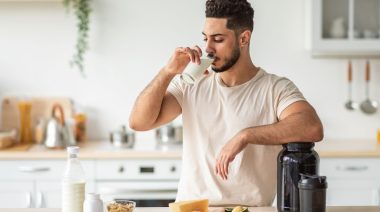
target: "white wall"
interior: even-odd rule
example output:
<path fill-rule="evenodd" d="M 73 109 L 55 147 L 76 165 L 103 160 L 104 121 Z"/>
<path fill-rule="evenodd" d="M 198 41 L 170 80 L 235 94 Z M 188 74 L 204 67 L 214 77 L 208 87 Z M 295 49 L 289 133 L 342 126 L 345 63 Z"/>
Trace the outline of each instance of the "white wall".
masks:
<path fill-rule="evenodd" d="M 175 47 L 198 44 L 203 45 L 201 33 L 204 19 L 204 1 L 184 0 L 93 0 L 93 13 L 91 19 L 90 43 L 91 49 L 86 58 L 86 68 L 87 78 L 83 80 L 77 70 L 70 68 L 68 62 L 73 52 L 76 35 L 75 18 L 72 13 L 67 13 L 61 2 L 48 2 L 12 3 L 0 2 L 0 97 L 11 95 L 50 96 L 69 96 L 84 107 L 89 116 L 88 130 L 90 139 L 108 139 L 108 132 L 127 122 L 130 111 L 135 98 L 138 94 L 168 59 Z M 346 69 L 347 60 L 341 59 L 313 59 L 304 47 L 305 34 L 304 11 L 304 0 L 280 1 L 276 0 L 252 1 L 255 11 L 255 28 L 251 46 L 254 63 L 268 71 L 279 75 L 286 76 L 295 82 L 319 114 L 324 124 L 326 138 L 346 138 L 375 139 L 376 128 L 380 128 L 380 113 L 370 116 L 363 114 L 359 111 L 349 112 L 343 106 L 347 96 Z M 354 99 L 361 102 L 364 98 L 364 85 L 363 80 L 364 60 L 354 60 Z M 379 61 L 373 59 L 372 64 L 373 69 L 371 86 L 373 99 L 380 100 L 380 84 Z M 137 134 L 141 137 L 153 137 L 152 132 Z"/>

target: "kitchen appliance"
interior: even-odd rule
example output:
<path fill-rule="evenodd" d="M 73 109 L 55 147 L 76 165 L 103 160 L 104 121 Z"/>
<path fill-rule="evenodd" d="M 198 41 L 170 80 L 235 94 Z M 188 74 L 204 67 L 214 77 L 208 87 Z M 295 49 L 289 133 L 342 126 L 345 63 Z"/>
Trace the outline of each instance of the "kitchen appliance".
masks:
<path fill-rule="evenodd" d="M 129 130 L 126 129 L 126 126 L 123 125 L 119 131 L 115 131 L 110 133 L 110 141 L 113 145 L 114 147 L 123 148 L 131 148 L 134 146 L 135 140 L 135 134 L 133 131 Z"/>
<path fill-rule="evenodd" d="M 183 129 L 181 125 L 176 126 L 172 124 L 168 124 L 156 129 L 155 133 L 157 144 L 158 146 L 167 145 L 178 145 L 182 144 L 183 136 Z"/>
<path fill-rule="evenodd" d="M 61 105 L 57 104 L 55 104 L 52 109 L 51 117 L 47 124 L 46 129 L 46 134 L 44 142 L 45 146 L 49 148 L 64 148 L 68 146 L 72 146 L 76 144 L 72 129 L 71 128 L 65 121 L 63 109 Z"/>
<path fill-rule="evenodd" d="M 325 212 L 326 210 L 326 193 L 327 185 L 326 178 L 325 176 L 321 176 L 313 175 L 313 176 L 301 174 L 301 179 L 298 184 L 299 189 L 300 211 L 301 212 Z"/>
<path fill-rule="evenodd" d="M 293 143 L 289 143 L 284 145 L 282 151 L 279 153 L 277 163 L 277 208 L 279 212 L 292 211 L 299 211 L 299 194 L 298 183 L 301 178 L 300 174 L 313 175 L 317 175 L 319 166 L 319 157 L 316 151 L 313 151 L 314 143 L 308 142 L 297 142 Z"/>
<path fill-rule="evenodd" d="M 177 185 L 180 177 L 181 159 L 130 159 L 126 160 L 98 161 L 96 168 L 97 181 L 96 186 L 96 192 L 101 194 L 102 198 L 105 202 L 110 201 L 127 200 L 131 200 L 136 202 L 137 207 L 167 207 L 170 202 L 174 202 L 177 194 Z"/>

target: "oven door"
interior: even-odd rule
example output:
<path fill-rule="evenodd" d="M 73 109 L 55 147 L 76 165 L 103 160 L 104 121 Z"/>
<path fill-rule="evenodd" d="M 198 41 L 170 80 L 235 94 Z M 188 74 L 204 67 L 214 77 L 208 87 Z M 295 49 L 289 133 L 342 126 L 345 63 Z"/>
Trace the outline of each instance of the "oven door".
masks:
<path fill-rule="evenodd" d="M 137 207 L 168 207 L 169 202 L 174 202 L 176 197 L 177 191 L 178 181 L 127 181 L 129 182 L 122 181 L 117 182 L 97 182 L 97 192 L 101 194 L 101 196 L 104 201 L 121 200 L 131 200 L 136 202 Z"/>

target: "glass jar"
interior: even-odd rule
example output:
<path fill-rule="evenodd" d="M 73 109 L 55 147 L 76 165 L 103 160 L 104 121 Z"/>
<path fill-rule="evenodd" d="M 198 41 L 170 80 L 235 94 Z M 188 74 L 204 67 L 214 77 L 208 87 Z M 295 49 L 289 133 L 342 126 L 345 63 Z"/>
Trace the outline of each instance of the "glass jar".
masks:
<path fill-rule="evenodd" d="M 18 103 L 19 114 L 20 120 L 20 142 L 21 144 L 32 143 L 33 139 L 32 135 L 31 116 L 32 104 L 30 101 L 26 100 L 23 100 Z"/>
<path fill-rule="evenodd" d="M 294 212 L 299 212 L 299 196 L 298 183 L 301 178 L 300 174 L 313 175 L 317 175 L 319 171 L 319 157 L 317 153 L 313 148 L 315 144 L 311 142 L 296 142 L 283 145 L 283 150 L 278 154 L 277 169 L 277 208 L 279 212 L 285 212 L 289 211 Z"/>

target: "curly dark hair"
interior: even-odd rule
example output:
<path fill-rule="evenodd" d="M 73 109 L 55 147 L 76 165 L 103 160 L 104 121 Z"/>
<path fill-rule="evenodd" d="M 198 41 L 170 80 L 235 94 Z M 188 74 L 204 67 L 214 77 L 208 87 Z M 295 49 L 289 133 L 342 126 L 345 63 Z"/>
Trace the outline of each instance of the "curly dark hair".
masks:
<path fill-rule="evenodd" d="M 254 11 L 250 3 L 246 0 L 206 0 L 206 17 L 221 18 L 227 18 L 227 28 L 235 31 L 235 33 L 239 33 L 243 31 L 249 29 L 247 30 L 253 31 L 253 23 Z"/>

